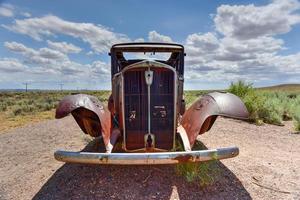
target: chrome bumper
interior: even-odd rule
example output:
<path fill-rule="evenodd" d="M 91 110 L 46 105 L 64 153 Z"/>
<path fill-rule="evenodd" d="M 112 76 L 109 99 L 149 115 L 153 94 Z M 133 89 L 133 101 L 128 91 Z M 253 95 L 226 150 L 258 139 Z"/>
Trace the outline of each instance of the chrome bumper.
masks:
<path fill-rule="evenodd" d="M 175 164 L 185 162 L 201 162 L 213 160 L 217 160 L 235 157 L 239 154 L 239 149 L 236 147 L 225 147 L 227 148 L 222 148 L 206 150 L 192 151 L 171 152 L 149 153 L 101 153 L 81 152 L 77 152 L 63 151 L 59 150 L 54 153 L 55 159 L 59 161 L 73 163 L 96 164 L 126 165 L 145 165 L 168 164 Z"/>

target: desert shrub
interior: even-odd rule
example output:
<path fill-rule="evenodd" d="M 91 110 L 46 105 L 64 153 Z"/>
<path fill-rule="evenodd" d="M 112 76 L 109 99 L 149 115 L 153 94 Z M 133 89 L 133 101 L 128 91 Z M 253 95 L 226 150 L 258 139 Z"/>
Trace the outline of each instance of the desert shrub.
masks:
<path fill-rule="evenodd" d="M 7 103 L 5 102 L 1 102 L 0 105 L 0 111 L 6 111 L 8 106 L 7 107 Z"/>
<path fill-rule="evenodd" d="M 28 105 L 30 105 L 34 104 L 34 100 L 33 99 L 29 99 L 27 102 Z"/>
<path fill-rule="evenodd" d="M 232 93 L 240 97 L 244 103 L 248 110 L 250 115 L 249 120 L 256 123 L 257 124 L 262 124 L 265 119 L 262 117 L 266 117 L 268 112 L 267 108 L 265 106 L 266 98 L 260 93 L 256 92 L 252 86 L 252 84 L 248 84 L 242 81 L 239 81 L 235 83 L 231 83 L 229 87 L 228 92 Z"/>
<path fill-rule="evenodd" d="M 198 182 L 201 186 L 205 186 L 210 185 L 214 183 L 217 176 L 217 174 L 216 176 L 218 170 L 216 161 L 207 161 L 209 162 L 193 163 L 183 163 L 176 165 L 176 173 L 184 177 L 189 182 Z"/>
<path fill-rule="evenodd" d="M 230 87 L 229 87 L 228 91 L 240 97 L 245 104 L 248 110 L 250 115 L 249 120 L 256 123 L 256 124 L 261 125 L 263 122 L 278 125 L 282 125 L 282 121 L 283 109 L 280 100 L 276 98 L 268 96 L 268 94 L 260 91 L 255 90 L 252 86 L 252 84 L 246 83 L 242 81 L 239 81 L 235 83 L 231 83 Z"/>
<path fill-rule="evenodd" d="M 242 98 L 244 98 L 247 94 L 252 93 L 254 89 L 253 90 L 252 84 L 244 82 L 245 81 L 238 80 L 240 81 L 238 81 L 234 83 L 232 82 L 230 86 L 229 87 L 228 92 L 232 93 Z"/>
<path fill-rule="evenodd" d="M 259 124 L 266 123 L 278 125 L 282 125 L 282 120 L 294 120 L 295 128 L 296 130 L 299 129 L 300 116 L 300 108 L 298 108 L 300 105 L 300 94 L 295 92 L 291 93 L 281 91 L 279 92 L 269 91 L 254 89 L 251 84 L 248 84 L 242 81 L 239 81 L 231 84 L 228 91 L 238 96 L 242 99 L 246 106 L 250 114 L 250 121 L 254 122 L 259 125 Z"/>
<path fill-rule="evenodd" d="M 18 106 L 17 106 L 13 108 L 12 111 L 13 115 L 16 116 L 23 114 L 22 113 L 22 107 Z"/>
<path fill-rule="evenodd" d="M 206 186 L 210 185 L 214 183 L 218 177 L 220 173 L 220 169 L 218 165 L 218 160 L 214 160 L 212 161 L 196 163 L 181 163 L 175 166 L 175 170 L 177 174 L 182 176 L 189 182 L 195 182 L 199 183 L 200 186 Z M 201 142 L 197 141 L 193 149 L 194 150 L 202 150 L 207 148 L 201 143 Z"/>
<path fill-rule="evenodd" d="M 244 102 L 250 115 L 249 118 L 249 120 L 256 123 L 257 124 L 261 124 L 263 121 L 260 117 L 264 107 L 265 98 L 261 95 L 253 91 L 250 92 L 241 99 L 244 101 Z"/>
<path fill-rule="evenodd" d="M 266 123 L 278 125 L 282 125 L 283 106 L 282 105 L 279 99 L 275 98 L 265 98 L 265 100 L 261 108 L 258 109 L 259 114 L 259 118 L 260 118 Z"/>
<path fill-rule="evenodd" d="M 46 111 L 51 110 L 56 107 L 55 106 L 55 105 L 50 103 L 47 103 L 43 104 L 43 109 L 41 110 Z"/>
<path fill-rule="evenodd" d="M 52 98 L 48 97 L 46 97 L 44 101 L 46 102 L 44 103 L 51 104 L 49 105 L 53 104 L 54 100 Z"/>
<path fill-rule="evenodd" d="M 293 115 L 294 125 L 295 131 L 296 131 L 300 132 L 300 104 L 298 104 L 298 105 L 295 109 Z"/>
<path fill-rule="evenodd" d="M 185 91 L 184 93 L 184 97 L 186 105 L 186 109 L 187 108 L 197 99 L 201 96 L 206 93 L 210 93 L 207 91 L 201 91 L 195 90 L 193 91 Z"/>
<path fill-rule="evenodd" d="M 35 104 L 37 112 L 38 111 L 47 111 L 55 108 L 56 106 L 56 104 L 52 103 L 51 104 L 43 101 L 39 102 L 38 102 Z"/>
<path fill-rule="evenodd" d="M 6 102 L 7 104 L 7 106 L 11 106 L 15 105 L 15 100 L 12 98 L 8 98 Z"/>
<path fill-rule="evenodd" d="M 14 116 L 23 115 L 30 113 L 33 113 L 35 111 L 35 107 L 32 105 L 17 105 L 13 107 L 12 112 Z"/>
<path fill-rule="evenodd" d="M 102 102 L 104 103 L 107 102 L 111 93 L 111 91 L 100 91 L 94 92 L 94 91 L 92 92 L 88 92 L 87 94 L 95 96 Z"/>

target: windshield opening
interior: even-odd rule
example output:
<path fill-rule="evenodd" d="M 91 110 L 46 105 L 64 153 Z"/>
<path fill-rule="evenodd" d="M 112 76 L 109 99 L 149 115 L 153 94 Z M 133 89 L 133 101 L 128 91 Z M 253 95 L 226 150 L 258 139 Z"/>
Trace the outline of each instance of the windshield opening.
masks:
<path fill-rule="evenodd" d="M 126 60 L 146 59 L 151 60 L 162 60 L 167 61 L 170 57 L 172 53 L 170 52 L 123 52 L 123 55 Z"/>

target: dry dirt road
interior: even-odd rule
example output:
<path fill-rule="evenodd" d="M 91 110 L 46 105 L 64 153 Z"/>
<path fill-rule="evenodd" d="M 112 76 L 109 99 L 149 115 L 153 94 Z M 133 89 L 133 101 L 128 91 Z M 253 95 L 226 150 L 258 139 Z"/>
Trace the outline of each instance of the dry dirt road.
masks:
<path fill-rule="evenodd" d="M 210 132 L 205 134 L 199 138 L 208 148 L 221 147 L 236 145 L 240 147 L 240 155 L 235 158 L 218 162 L 218 167 L 221 172 L 216 179 L 215 183 L 210 186 L 204 188 L 194 183 L 189 183 L 175 173 L 173 166 L 104 166 L 69 164 L 61 163 L 53 159 L 53 152 L 57 149 L 65 149 L 80 150 L 87 144 L 82 133 L 71 117 L 61 120 L 52 120 L 30 125 L 5 132 L 0 134 L 0 199 L 140 199 L 266 199 L 300 199 L 300 135 L 290 133 L 292 123 L 288 121 L 284 127 L 265 125 L 260 127 L 250 124 L 229 119 L 219 118 Z"/>

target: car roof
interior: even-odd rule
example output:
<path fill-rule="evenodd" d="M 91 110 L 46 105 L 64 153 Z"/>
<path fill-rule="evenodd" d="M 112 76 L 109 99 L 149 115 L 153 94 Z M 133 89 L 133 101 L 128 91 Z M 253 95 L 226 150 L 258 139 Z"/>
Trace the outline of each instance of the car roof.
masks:
<path fill-rule="evenodd" d="M 178 44 L 174 43 L 158 43 L 148 42 L 144 42 L 142 43 L 124 43 L 116 44 L 112 46 L 111 51 L 130 52 L 182 52 L 184 49 L 183 45 Z"/>

